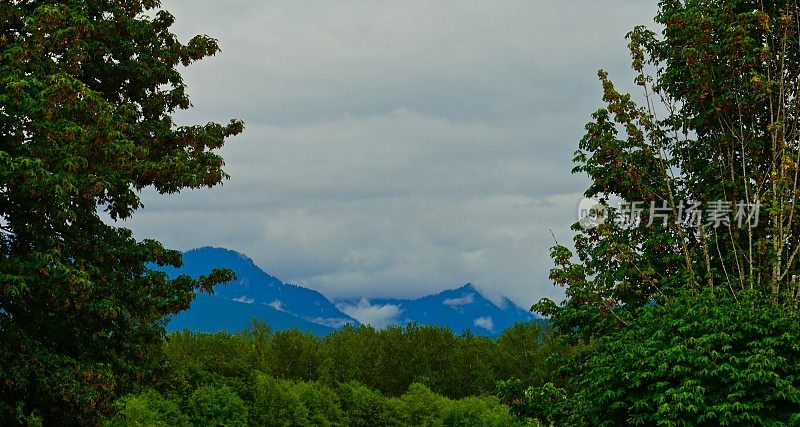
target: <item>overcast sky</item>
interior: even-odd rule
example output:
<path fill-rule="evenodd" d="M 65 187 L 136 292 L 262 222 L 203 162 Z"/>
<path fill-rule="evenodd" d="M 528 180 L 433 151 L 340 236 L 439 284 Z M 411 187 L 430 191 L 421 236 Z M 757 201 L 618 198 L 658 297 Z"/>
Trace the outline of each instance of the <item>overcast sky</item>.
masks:
<path fill-rule="evenodd" d="M 222 151 L 231 179 L 220 187 L 168 196 L 143 195 L 146 207 L 123 225 L 134 230 L 138 238 L 156 238 L 170 247 L 184 250 L 210 244 L 244 252 L 266 271 L 284 280 L 319 290 L 331 298 L 374 297 L 417 297 L 470 282 L 487 294 L 505 294 L 525 308 L 545 296 L 560 299 L 563 293 L 549 282 L 551 228 L 560 242 L 569 242 L 578 203 L 587 184 L 585 178 L 571 175 L 571 159 L 592 112 L 602 105 L 596 70 L 605 67 L 619 86 L 632 87 L 624 35 L 637 24 L 651 25 L 657 2 L 638 0 L 531 0 L 527 1 L 365 0 L 163 0 L 163 6 L 178 18 L 174 30 L 184 40 L 201 32 L 218 38 L 223 52 L 189 67 L 184 73 L 195 109 L 179 115 L 181 123 L 225 122 L 234 116 L 247 122 L 245 134 L 230 140 Z"/>

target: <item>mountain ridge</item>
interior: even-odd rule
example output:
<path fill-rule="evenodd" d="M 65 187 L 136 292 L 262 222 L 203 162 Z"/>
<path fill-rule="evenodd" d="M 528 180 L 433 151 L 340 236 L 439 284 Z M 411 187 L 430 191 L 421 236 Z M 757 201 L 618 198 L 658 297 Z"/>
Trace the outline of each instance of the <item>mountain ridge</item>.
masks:
<path fill-rule="evenodd" d="M 409 322 L 447 326 L 458 333 L 467 331 L 487 335 L 497 335 L 516 322 L 535 321 L 536 317 L 528 311 L 523 309 L 506 297 L 502 297 L 502 306 L 498 305 L 470 282 L 458 288 L 444 290 L 434 294 L 412 299 L 380 298 L 362 299 L 355 303 L 353 299 L 336 301 L 338 308 L 354 317 L 358 318 L 357 312 L 362 312 L 371 307 L 381 307 L 386 314 L 394 314 L 393 318 L 382 321 L 382 325 L 403 325 Z M 387 309 L 387 307 L 396 307 L 396 309 Z"/>
<path fill-rule="evenodd" d="M 194 277 L 207 274 L 215 268 L 229 268 L 237 274 L 237 280 L 216 287 L 213 295 L 199 294 L 188 310 L 177 314 L 167 321 L 167 329 L 171 331 L 185 329 L 201 332 L 215 332 L 221 330 L 233 332 L 247 328 L 253 317 L 267 321 L 276 330 L 296 328 L 323 336 L 347 324 L 358 325 L 365 323 L 378 327 L 401 325 L 411 322 L 448 327 L 458 334 L 467 330 L 484 335 L 496 335 L 514 323 L 535 320 L 534 316 L 504 296 L 499 297 L 498 306 L 471 283 L 414 299 L 372 298 L 330 300 L 318 291 L 297 285 L 285 283 L 261 269 L 247 255 L 225 248 L 206 246 L 184 252 L 182 268 L 162 268 L 171 278 L 184 273 Z"/>

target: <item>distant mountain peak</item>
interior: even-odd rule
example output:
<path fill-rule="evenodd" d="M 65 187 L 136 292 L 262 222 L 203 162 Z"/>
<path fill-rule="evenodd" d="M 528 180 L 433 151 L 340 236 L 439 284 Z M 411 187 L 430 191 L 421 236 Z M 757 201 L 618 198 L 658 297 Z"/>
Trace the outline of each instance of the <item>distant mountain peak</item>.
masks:
<path fill-rule="evenodd" d="M 201 306 L 205 311 L 214 306 L 214 299 L 236 302 L 259 307 L 269 307 L 274 318 L 280 312 L 287 320 L 292 318 L 329 327 L 334 326 L 338 327 L 347 323 L 358 324 L 357 320 L 350 317 L 338 309 L 322 294 L 314 290 L 284 283 L 275 277 L 270 275 L 257 266 L 253 260 L 242 253 L 228 249 L 208 246 L 187 251 L 183 255 L 184 266 L 179 269 L 165 269 L 169 275 L 186 274 L 193 277 L 209 274 L 214 268 L 228 268 L 235 272 L 237 280 L 215 288 L 214 298 Z M 214 315 L 230 317 L 230 313 L 219 312 Z M 187 315 L 182 313 L 175 317 L 179 320 Z M 222 304 L 220 300 L 220 307 L 239 307 Z"/>
<path fill-rule="evenodd" d="M 445 303 L 449 305 L 462 305 L 457 303 L 460 301 L 459 297 L 467 299 L 470 298 L 481 300 L 481 299 L 489 301 L 498 307 L 504 310 L 510 306 L 517 307 L 516 305 L 507 298 L 496 293 L 493 294 L 480 289 L 471 283 L 468 283 L 458 288 L 445 290 L 435 295 L 445 297 L 452 302 L 456 302 L 456 304 Z"/>
<path fill-rule="evenodd" d="M 435 294 L 421 297 L 419 298 L 442 297 L 447 298 L 453 296 L 463 295 L 471 293 L 476 294 L 483 295 L 472 283 L 468 283 L 461 286 L 460 287 L 442 290 Z"/>
<path fill-rule="evenodd" d="M 529 312 L 520 308 L 505 297 L 489 298 L 470 282 L 457 288 L 444 290 L 435 294 L 413 299 L 368 299 L 338 301 L 337 307 L 363 323 L 379 327 L 393 325 L 404 325 L 408 322 L 446 326 L 458 333 L 468 330 L 478 334 L 497 335 L 514 323 L 534 320 L 534 316 Z M 499 304 L 494 300 L 499 300 Z"/>
<path fill-rule="evenodd" d="M 255 262 L 249 257 L 243 253 L 230 249 L 220 247 L 208 246 L 204 246 L 196 248 L 184 252 L 184 256 L 205 252 L 210 252 L 220 257 L 225 256 L 236 258 L 246 263 L 256 266 Z"/>

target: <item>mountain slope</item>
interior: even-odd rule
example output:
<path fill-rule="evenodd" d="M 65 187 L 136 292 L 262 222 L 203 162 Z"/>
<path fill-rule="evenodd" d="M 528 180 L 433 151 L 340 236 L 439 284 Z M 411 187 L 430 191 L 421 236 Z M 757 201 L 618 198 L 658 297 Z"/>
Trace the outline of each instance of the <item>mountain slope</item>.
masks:
<path fill-rule="evenodd" d="M 219 248 L 205 247 L 188 251 L 183 254 L 184 265 L 180 269 L 164 268 L 165 272 L 172 277 L 183 274 L 195 277 L 208 274 L 213 268 L 229 268 L 237 274 L 237 280 L 228 284 L 217 286 L 213 296 L 200 294 L 189 310 L 174 317 L 168 325 L 168 329 L 175 329 L 179 324 L 193 329 L 193 321 L 200 322 L 206 331 L 213 327 L 213 318 L 220 324 L 219 330 L 234 330 L 223 326 L 241 325 L 246 326 L 252 316 L 260 317 L 277 322 L 273 327 L 277 329 L 285 329 L 281 325 L 309 330 L 324 330 L 310 327 L 308 323 L 324 326 L 327 332 L 348 323 L 358 324 L 358 321 L 341 312 L 324 296 L 317 291 L 293 285 L 286 284 L 257 267 L 251 259 L 235 251 Z"/>
<path fill-rule="evenodd" d="M 195 332 L 206 332 L 210 333 L 222 331 L 233 333 L 243 330 L 249 327 L 254 318 L 265 322 L 274 330 L 278 331 L 288 329 L 300 329 L 321 336 L 327 335 L 335 329 L 329 327 L 310 322 L 288 313 L 277 310 L 268 305 L 243 303 L 202 293 L 192 302 L 191 308 L 174 316 L 168 323 L 167 331 L 176 331 L 185 329 Z"/>

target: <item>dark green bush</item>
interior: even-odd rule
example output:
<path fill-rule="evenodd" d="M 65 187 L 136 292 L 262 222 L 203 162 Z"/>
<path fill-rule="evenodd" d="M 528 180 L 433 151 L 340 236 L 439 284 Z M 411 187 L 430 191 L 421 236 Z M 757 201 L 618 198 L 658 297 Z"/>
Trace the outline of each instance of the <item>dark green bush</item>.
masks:
<path fill-rule="evenodd" d="M 339 400 L 335 392 L 331 389 L 318 382 L 298 382 L 293 385 L 293 391 L 298 397 L 308 412 L 308 421 L 310 425 L 319 426 L 337 426 L 345 424 L 345 416 L 339 405 Z"/>
<path fill-rule="evenodd" d="M 115 402 L 116 416 L 104 424 L 108 427 L 174 427 L 189 426 L 189 418 L 180 411 L 178 404 L 165 398 L 156 391 L 149 389 L 138 394 L 126 396 Z"/>
<path fill-rule="evenodd" d="M 276 379 L 264 374 L 256 373 L 254 380 L 255 384 L 253 388 L 254 398 L 250 412 L 250 424 L 261 426 L 292 426 L 309 424 L 309 412 L 294 389 L 290 381 Z"/>
<path fill-rule="evenodd" d="M 572 379 L 575 394 L 552 386 L 529 389 L 526 393 L 529 408 L 538 409 L 542 418 L 561 422 L 565 425 L 613 426 L 627 424 L 679 426 L 702 425 L 798 425 L 800 418 L 800 318 L 795 311 L 745 293 L 740 293 L 736 299 L 725 293 L 706 293 L 698 295 L 685 295 L 672 298 L 664 304 L 645 307 L 641 316 L 626 328 L 599 340 L 595 348 L 587 354 Z"/>
<path fill-rule="evenodd" d="M 445 397 L 435 394 L 425 385 L 418 383 L 414 383 L 409 388 L 408 392 L 403 395 L 401 399 L 405 404 L 406 411 L 409 417 L 409 420 L 412 425 L 439 426 L 443 425 L 443 420 L 445 415 L 449 410 L 451 405 L 451 401 Z"/>
<path fill-rule="evenodd" d="M 470 397 L 451 402 L 450 408 L 443 421 L 444 426 L 451 427 L 506 427 L 516 425 L 518 422 L 510 413 L 507 408 L 501 405 L 496 397 L 487 396 L 485 397 Z"/>
<path fill-rule="evenodd" d="M 248 407 L 236 393 L 227 386 L 216 387 L 214 386 L 204 386 L 197 389 L 192 395 L 189 400 L 187 411 L 193 424 L 200 426 L 224 426 L 228 427 L 239 426 L 248 426 Z"/>
<path fill-rule="evenodd" d="M 349 382 L 340 385 L 338 392 L 342 407 L 347 417 L 348 425 L 356 427 L 361 426 L 367 427 L 376 426 L 405 425 L 404 420 L 400 420 L 396 419 L 396 413 L 392 411 L 385 397 L 379 392 L 371 389 L 357 382 Z"/>

